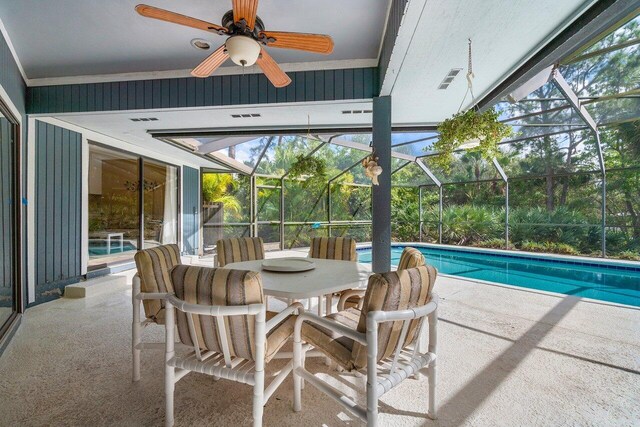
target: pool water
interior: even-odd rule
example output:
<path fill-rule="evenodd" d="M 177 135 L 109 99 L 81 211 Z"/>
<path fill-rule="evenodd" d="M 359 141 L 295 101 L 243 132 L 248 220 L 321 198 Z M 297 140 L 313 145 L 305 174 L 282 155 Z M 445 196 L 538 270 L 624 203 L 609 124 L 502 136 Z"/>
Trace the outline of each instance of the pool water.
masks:
<path fill-rule="evenodd" d="M 121 249 L 119 241 L 111 241 L 111 249 L 109 252 L 107 249 L 107 241 L 105 240 L 92 239 L 89 243 L 89 255 L 94 256 L 113 255 L 137 250 L 136 246 L 129 242 L 124 242 Z"/>
<path fill-rule="evenodd" d="M 425 256 L 428 263 L 436 267 L 440 273 L 540 290 L 635 306 L 640 306 L 640 267 L 604 265 L 578 261 L 551 259 L 538 259 L 525 256 L 474 252 L 451 249 L 443 249 L 427 247 L 417 247 Z M 403 250 L 403 246 L 392 246 L 391 265 L 397 265 Z M 371 248 L 358 249 L 359 262 L 371 262 Z"/>

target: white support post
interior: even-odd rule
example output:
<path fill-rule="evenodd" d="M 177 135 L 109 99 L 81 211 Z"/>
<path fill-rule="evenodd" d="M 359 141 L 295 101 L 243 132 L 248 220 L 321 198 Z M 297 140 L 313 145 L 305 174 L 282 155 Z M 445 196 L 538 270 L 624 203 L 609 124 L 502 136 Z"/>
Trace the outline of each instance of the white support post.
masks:
<path fill-rule="evenodd" d="M 292 371 L 294 387 L 293 408 L 295 412 L 301 411 L 301 399 L 302 379 L 298 371 L 304 369 L 304 365 L 302 357 L 302 353 L 301 330 L 302 322 L 296 322 L 294 329 L 293 358 L 293 371 Z"/>
<path fill-rule="evenodd" d="M 378 329 L 378 322 L 369 313 L 366 322 L 367 328 L 366 332 L 367 350 L 367 384 L 366 388 L 367 398 L 367 427 L 373 427 L 377 426 L 378 407 L 377 376 L 377 351 L 378 345 L 377 341 Z"/>
<path fill-rule="evenodd" d="M 174 416 L 173 412 L 174 406 L 175 376 L 175 368 L 168 363 L 175 355 L 174 347 L 175 335 L 175 311 L 173 306 L 168 300 L 165 304 L 165 321 L 166 325 L 165 354 L 165 396 L 166 400 L 165 404 L 165 423 L 166 427 L 172 427 L 174 422 Z"/>
<path fill-rule="evenodd" d="M 132 381 L 135 382 L 139 381 L 140 377 L 140 360 L 141 352 L 139 345 L 141 342 L 141 328 L 142 328 L 140 319 L 141 301 L 138 297 L 141 291 L 140 277 L 136 274 L 132 280 L 132 345 Z"/>
<path fill-rule="evenodd" d="M 253 423 L 254 427 L 261 427 L 263 414 L 264 400 L 264 379 L 265 345 L 266 333 L 265 322 L 266 314 L 264 306 L 255 317 L 255 369 L 254 376 L 253 399 Z"/>
<path fill-rule="evenodd" d="M 428 417 L 433 420 L 437 419 L 436 406 L 435 399 L 436 401 L 436 390 L 437 368 L 436 370 L 437 357 L 429 364 L 428 371 L 429 394 L 428 409 Z M 428 316 L 429 326 L 429 352 L 435 355 L 437 350 L 437 325 L 438 319 L 437 308 Z"/>

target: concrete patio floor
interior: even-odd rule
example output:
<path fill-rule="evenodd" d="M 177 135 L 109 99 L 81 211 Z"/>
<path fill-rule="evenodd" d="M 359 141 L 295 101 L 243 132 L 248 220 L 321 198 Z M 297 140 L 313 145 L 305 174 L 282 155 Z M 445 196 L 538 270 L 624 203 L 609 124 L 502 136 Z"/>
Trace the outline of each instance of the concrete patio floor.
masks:
<path fill-rule="evenodd" d="M 435 288 L 441 298 L 439 333 L 438 421 L 431 421 L 424 416 L 427 404 L 427 379 L 408 380 L 382 399 L 380 425 L 402 426 L 637 425 L 640 421 L 640 310 L 584 301 L 571 297 L 538 293 L 528 290 L 483 284 L 441 276 Z M 130 330 L 131 316 L 130 289 L 79 300 L 61 299 L 28 309 L 18 332 L 0 359 L 0 425 L 163 425 L 164 419 L 162 352 L 147 351 L 142 358 L 142 380 L 134 385 L 131 381 Z M 223 380 L 216 382 L 204 375 L 191 373 L 177 384 L 175 407 L 176 425 L 249 425 L 251 418 L 251 392 L 250 387 Z M 303 412 L 292 413 L 292 383 L 290 377 L 265 406 L 264 424 L 285 426 L 360 425 L 351 415 L 309 385 L 303 392 Z M 163 328 L 150 328 L 144 332 L 146 338 L 162 339 Z M 312 370 L 325 372 L 327 368 L 318 358 L 308 363 Z M 355 379 L 347 375 L 336 385 L 346 387 Z M 269 364 L 272 374 L 284 362 L 276 361 Z"/>

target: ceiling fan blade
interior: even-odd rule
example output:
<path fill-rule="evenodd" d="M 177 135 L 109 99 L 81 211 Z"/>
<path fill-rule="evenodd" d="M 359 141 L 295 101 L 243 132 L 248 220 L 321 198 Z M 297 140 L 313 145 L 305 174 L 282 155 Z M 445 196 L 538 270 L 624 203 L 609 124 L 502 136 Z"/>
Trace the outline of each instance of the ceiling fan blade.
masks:
<path fill-rule="evenodd" d="M 290 32 L 262 31 L 259 36 L 264 36 L 270 39 L 276 39 L 272 42 L 268 42 L 268 46 L 280 48 L 294 49 L 306 51 L 323 54 L 330 54 L 333 50 L 334 44 L 332 38 L 327 35 Z"/>
<path fill-rule="evenodd" d="M 144 4 L 140 4 L 135 7 L 135 10 L 142 16 L 177 24 L 215 33 L 221 32 L 227 32 L 227 29 L 221 26 L 194 18 Z"/>
<path fill-rule="evenodd" d="M 234 22 L 238 22 L 244 18 L 248 27 L 252 30 L 254 29 L 256 18 L 258 4 L 258 0 L 233 0 Z"/>
<path fill-rule="evenodd" d="M 212 74 L 216 69 L 226 61 L 229 57 L 225 50 L 225 45 L 222 45 L 195 68 L 190 73 L 195 77 L 205 78 Z"/>
<path fill-rule="evenodd" d="M 291 80 L 287 74 L 286 74 L 266 51 L 265 49 L 261 49 L 261 56 L 257 59 L 257 64 L 261 69 L 274 86 L 279 88 L 284 87 L 290 84 Z"/>

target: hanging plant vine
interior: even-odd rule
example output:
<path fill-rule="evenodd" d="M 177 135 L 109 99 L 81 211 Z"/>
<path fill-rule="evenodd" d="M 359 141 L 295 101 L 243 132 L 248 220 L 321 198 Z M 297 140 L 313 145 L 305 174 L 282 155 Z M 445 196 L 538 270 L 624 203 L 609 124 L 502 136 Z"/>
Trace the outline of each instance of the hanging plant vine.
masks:
<path fill-rule="evenodd" d="M 324 159 L 313 156 L 308 157 L 300 153 L 289 169 L 288 176 L 291 178 L 306 178 L 305 182 L 311 181 L 322 180 L 326 179 L 327 171 L 326 161 Z"/>
<path fill-rule="evenodd" d="M 468 43 L 468 71 L 466 75 L 468 86 L 457 113 L 440 123 L 437 129 L 440 134 L 440 138 L 432 147 L 438 154 L 432 157 L 429 162 L 433 165 L 448 173 L 454 160 L 453 152 L 460 148 L 465 148 L 470 152 L 479 152 L 484 159 L 488 161 L 499 155 L 498 143 L 512 134 L 512 127 L 498 121 L 499 114 L 493 108 L 481 113 L 472 108 L 466 111 L 460 111 L 469 93 L 474 101 L 473 88 L 472 84 L 474 76 L 472 65 L 471 39 Z"/>
<path fill-rule="evenodd" d="M 498 143 L 512 134 L 512 127 L 498 121 L 499 114 L 493 109 L 480 113 L 473 109 L 464 112 L 460 112 L 445 120 L 438 126 L 439 140 L 433 145 L 433 149 L 439 153 L 429 161 L 448 173 L 454 160 L 453 152 L 465 144 L 473 145 L 466 150 L 470 152 L 479 152 L 485 160 L 490 160 L 499 155 Z"/>

